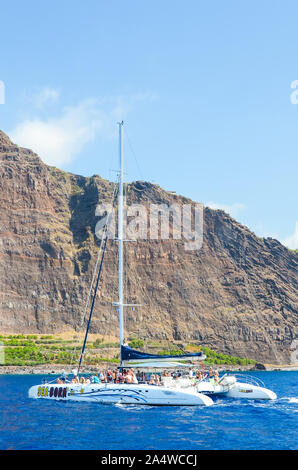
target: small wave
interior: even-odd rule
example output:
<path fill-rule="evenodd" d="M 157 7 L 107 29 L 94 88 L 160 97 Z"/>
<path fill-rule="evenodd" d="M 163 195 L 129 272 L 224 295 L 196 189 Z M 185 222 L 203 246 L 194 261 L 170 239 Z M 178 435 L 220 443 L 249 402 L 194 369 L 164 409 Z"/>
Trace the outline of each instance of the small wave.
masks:
<path fill-rule="evenodd" d="M 291 398 L 290 398 L 289 402 L 292 403 L 298 403 L 298 398 L 297 397 L 293 397 Z"/>
<path fill-rule="evenodd" d="M 298 397 L 286 397 L 279 399 L 282 400 L 286 401 L 290 403 L 298 403 Z"/>
<path fill-rule="evenodd" d="M 123 403 L 115 403 L 114 406 L 121 409 L 128 411 L 141 411 L 149 409 L 154 408 L 153 406 L 149 405 L 128 404 Z"/>

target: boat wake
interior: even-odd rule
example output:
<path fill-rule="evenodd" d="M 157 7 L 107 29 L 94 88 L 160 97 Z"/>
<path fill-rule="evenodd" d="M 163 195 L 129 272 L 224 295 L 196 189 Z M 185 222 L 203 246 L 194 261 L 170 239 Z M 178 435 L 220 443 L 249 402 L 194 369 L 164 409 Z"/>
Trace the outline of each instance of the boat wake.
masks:
<path fill-rule="evenodd" d="M 156 407 L 148 405 L 144 406 L 145 405 L 126 404 L 120 403 L 115 403 L 114 406 L 122 410 L 127 411 L 134 411 L 132 412 L 138 411 L 139 413 L 139 411 L 143 412 L 144 410 L 148 410 L 156 408 Z"/>
<path fill-rule="evenodd" d="M 289 403 L 298 403 L 298 397 L 283 397 L 285 398 L 280 398 L 280 401 L 287 401 Z"/>

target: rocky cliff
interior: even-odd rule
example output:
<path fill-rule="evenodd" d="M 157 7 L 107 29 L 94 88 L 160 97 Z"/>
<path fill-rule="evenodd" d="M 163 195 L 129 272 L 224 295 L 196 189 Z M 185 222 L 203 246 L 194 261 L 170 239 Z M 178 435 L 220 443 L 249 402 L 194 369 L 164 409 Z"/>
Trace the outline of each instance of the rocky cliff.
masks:
<path fill-rule="evenodd" d="M 185 251 L 183 240 L 142 240 L 126 244 L 125 263 L 127 269 L 126 302 L 143 304 L 136 312 L 127 307 L 125 325 L 127 335 L 135 334 L 139 337 L 148 337 L 199 343 L 224 353 L 275 363 L 289 362 L 290 346 L 296 335 L 298 305 L 297 288 L 298 254 L 290 251 L 273 239 L 259 239 L 246 227 L 241 225 L 224 212 L 204 208 L 204 240 L 201 250 Z M 45 165 L 34 152 L 14 145 L 5 134 L 0 131 L 0 293 L 0 332 L 54 332 L 78 328 L 88 293 L 99 242 L 94 234 L 96 221 L 95 210 L 97 203 L 110 202 L 114 185 L 97 175 L 88 178 L 64 172 L 56 168 Z M 104 334 L 118 334 L 117 314 L 111 302 L 117 300 L 117 242 L 110 240 L 108 244 L 100 295 L 95 311 L 92 331 Z M 182 197 L 165 191 L 156 185 L 143 182 L 135 182 L 127 186 L 127 202 L 179 204 L 192 202 Z"/>

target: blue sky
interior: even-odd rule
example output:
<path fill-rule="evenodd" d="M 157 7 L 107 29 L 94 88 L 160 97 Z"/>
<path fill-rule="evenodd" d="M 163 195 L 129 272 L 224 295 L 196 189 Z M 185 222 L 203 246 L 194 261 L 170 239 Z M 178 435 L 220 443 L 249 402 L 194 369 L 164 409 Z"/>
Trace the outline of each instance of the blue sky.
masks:
<path fill-rule="evenodd" d="M 133 151 L 126 140 L 127 180 L 145 179 L 213 207 L 222 207 L 260 236 L 273 236 L 293 248 L 298 248 L 298 228 L 297 197 L 298 106 L 291 97 L 291 83 L 298 78 L 298 4 L 294 1 L 221 1 L 205 2 L 198 0 L 129 1 L 76 0 L 60 2 L 53 0 L 47 3 L 29 0 L 22 2 L 12 0 L 1 4 L 0 53 L 0 79 L 5 85 L 5 104 L 0 104 L 0 128 L 17 143 L 37 151 L 45 162 L 72 172 L 88 176 L 96 173 L 110 180 L 116 176 L 112 170 L 117 169 L 117 120 L 124 119 Z"/>

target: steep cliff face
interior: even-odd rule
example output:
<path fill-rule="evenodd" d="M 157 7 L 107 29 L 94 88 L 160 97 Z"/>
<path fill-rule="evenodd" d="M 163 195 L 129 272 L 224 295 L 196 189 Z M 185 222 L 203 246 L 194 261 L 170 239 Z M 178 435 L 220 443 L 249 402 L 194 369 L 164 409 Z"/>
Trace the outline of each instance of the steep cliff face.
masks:
<path fill-rule="evenodd" d="M 141 337 L 167 338 L 189 342 L 195 341 L 221 352 L 276 363 L 289 362 L 290 344 L 296 336 L 298 305 L 297 289 L 298 255 L 288 250 L 274 239 L 260 239 L 225 213 L 204 208 L 204 240 L 201 250 L 185 251 L 184 240 L 142 240 L 126 244 L 125 263 L 127 268 L 126 293 L 127 302 L 142 304 L 138 311 L 126 310 L 125 325 L 127 335 L 134 333 Z M 46 165 L 32 151 L 17 147 L 0 131 L 0 293 L 0 332 L 53 332 L 78 328 L 85 305 L 99 243 L 94 234 L 96 221 L 95 208 L 98 203 L 110 202 L 114 185 L 98 176 L 87 178 L 71 174 Z M 117 313 L 111 303 L 117 299 L 117 242 L 109 241 L 104 267 L 103 281 L 92 324 L 92 332 L 118 335 Z M 127 186 L 127 202 L 179 204 L 192 202 L 149 183 L 135 182 Z"/>

